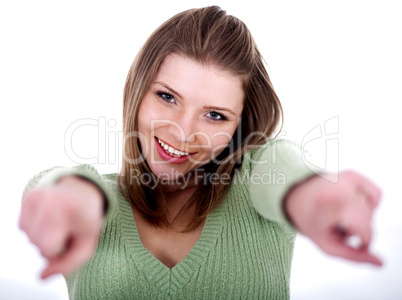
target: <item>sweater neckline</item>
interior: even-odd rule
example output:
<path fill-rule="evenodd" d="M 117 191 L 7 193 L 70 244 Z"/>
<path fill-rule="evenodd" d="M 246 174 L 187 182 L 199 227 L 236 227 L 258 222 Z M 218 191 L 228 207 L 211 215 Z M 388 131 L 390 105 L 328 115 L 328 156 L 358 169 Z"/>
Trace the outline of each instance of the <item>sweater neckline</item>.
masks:
<path fill-rule="evenodd" d="M 138 266 L 139 270 L 144 274 L 153 285 L 166 293 L 173 293 L 186 285 L 194 274 L 198 271 L 205 261 L 216 243 L 223 229 L 223 205 L 221 205 L 213 212 L 207 216 L 200 238 L 198 240 L 191 249 L 185 258 L 171 269 L 156 258 L 153 254 L 149 252 L 143 244 L 139 236 L 131 206 L 126 200 L 122 210 L 123 215 L 121 219 L 123 232 L 123 238 L 125 246 L 131 258 L 134 265 Z"/>

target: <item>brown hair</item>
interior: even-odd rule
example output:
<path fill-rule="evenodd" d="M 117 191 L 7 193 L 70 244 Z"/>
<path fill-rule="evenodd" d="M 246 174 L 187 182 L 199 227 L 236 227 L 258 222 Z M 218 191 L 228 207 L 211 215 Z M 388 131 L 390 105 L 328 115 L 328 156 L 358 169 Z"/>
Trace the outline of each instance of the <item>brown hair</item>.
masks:
<path fill-rule="evenodd" d="M 224 151 L 215 159 L 203 167 L 206 172 L 220 175 L 229 174 L 231 179 L 236 169 L 240 166 L 243 155 L 252 147 L 259 147 L 267 142 L 267 137 L 271 137 L 277 128 L 282 116 L 282 108 L 263 63 L 263 59 L 246 25 L 240 20 L 216 6 L 187 10 L 176 15 L 161 25 L 148 39 L 136 57 L 129 71 L 124 90 L 123 115 L 123 129 L 125 137 L 124 152 L 121 172 L 118 178 L 119 188 L 128 201 L 151 223 L 157 225 L 168 225 L 166 205 L 156 197 L 160 192 L 158 188 L 152 188 L 153 182 L 139 184 L 130 178 L 131 171 L 136 170 L 137 174 L 146 174 L 153 175 L 146 162 L 142 159 L 139 141 L 135 134 L 137 130 L 137 116 L 140 104 L 151 85 L 163 60 L 168 54 L 175 53 L 185 56 L 203 64 L 212 64 L 241 77 L 245 97 L 241 120 L 232 140 Z M 223 201 L 231 185 L 202 183 L 175 217 L 180 217 L 191 207 L 195 206 L 195 214 L 186 230 L 192 230 Z"/>

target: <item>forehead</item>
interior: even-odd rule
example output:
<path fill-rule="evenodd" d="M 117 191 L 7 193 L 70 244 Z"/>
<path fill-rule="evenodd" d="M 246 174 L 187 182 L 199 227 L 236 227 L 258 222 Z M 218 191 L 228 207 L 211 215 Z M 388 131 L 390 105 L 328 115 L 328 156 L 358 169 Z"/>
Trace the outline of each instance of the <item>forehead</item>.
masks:
<path fill-rule="evenodd" d="M 244 95 L 241 78 L 212 64 L 202 64 L 194 60 L 178 54 L 169 54 L 163 61 L 157 73 L 154 81 L 157 83 L 162 83 L 176 91 L 183 97 L 183 100 L 191 100 L 201 102 L 206 105 L 215 105 L 231 107 L 241 111 L 243 104 Z"/>

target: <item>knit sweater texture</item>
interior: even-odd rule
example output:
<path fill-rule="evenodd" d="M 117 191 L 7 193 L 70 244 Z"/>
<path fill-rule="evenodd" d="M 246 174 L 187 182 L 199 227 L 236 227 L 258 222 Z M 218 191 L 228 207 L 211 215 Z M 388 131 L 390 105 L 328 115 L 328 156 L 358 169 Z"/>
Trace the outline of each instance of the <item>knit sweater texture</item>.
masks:
<path fill-rule="evenodd" d="M 233 179 L 229 192 L 221 205 L 207 217 L 201 236 L 186 257 L 171 270 L 153 256 L 143 245 L 137 230 L 131 206 L 119 191 L 117 183 L 117 174 L 100 175 L 91 165 L 81 165 L 71 168 L 56 167 L 38 174 L 29 182 L 27 189 L 37 185 L 51 185 L 65 175 L 78 175 L 89 179 L 105 193 L 109 206 L 96 253 L 87 264 L 66 277 L 70 299 L 275 299 L 290 299 L 289 282 L 294 242 L 296 233 L 285 217 L 282 207 L 282 200 L 292 186 L 315 173 L 304 164 L 299 147 L 291 142 L 284 140 L 270 141 L 264 146 L 247 153 L 240 168 Z"/>

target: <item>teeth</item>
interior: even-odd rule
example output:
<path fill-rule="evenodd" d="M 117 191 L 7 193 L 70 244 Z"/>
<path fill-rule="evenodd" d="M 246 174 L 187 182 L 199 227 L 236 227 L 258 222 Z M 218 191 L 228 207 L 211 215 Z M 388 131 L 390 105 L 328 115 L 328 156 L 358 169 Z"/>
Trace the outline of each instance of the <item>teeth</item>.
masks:
<path fill-rule="evenodd" d="M 165 143 L 158 139 L 159 144 L 163 147 L 163 149 L 167 151 L 167 152 L 173 156 L 179 157 L 187 155 L 189 155 L 189 153 L 185 152 L 179 151 L 165 144 Z"/>

